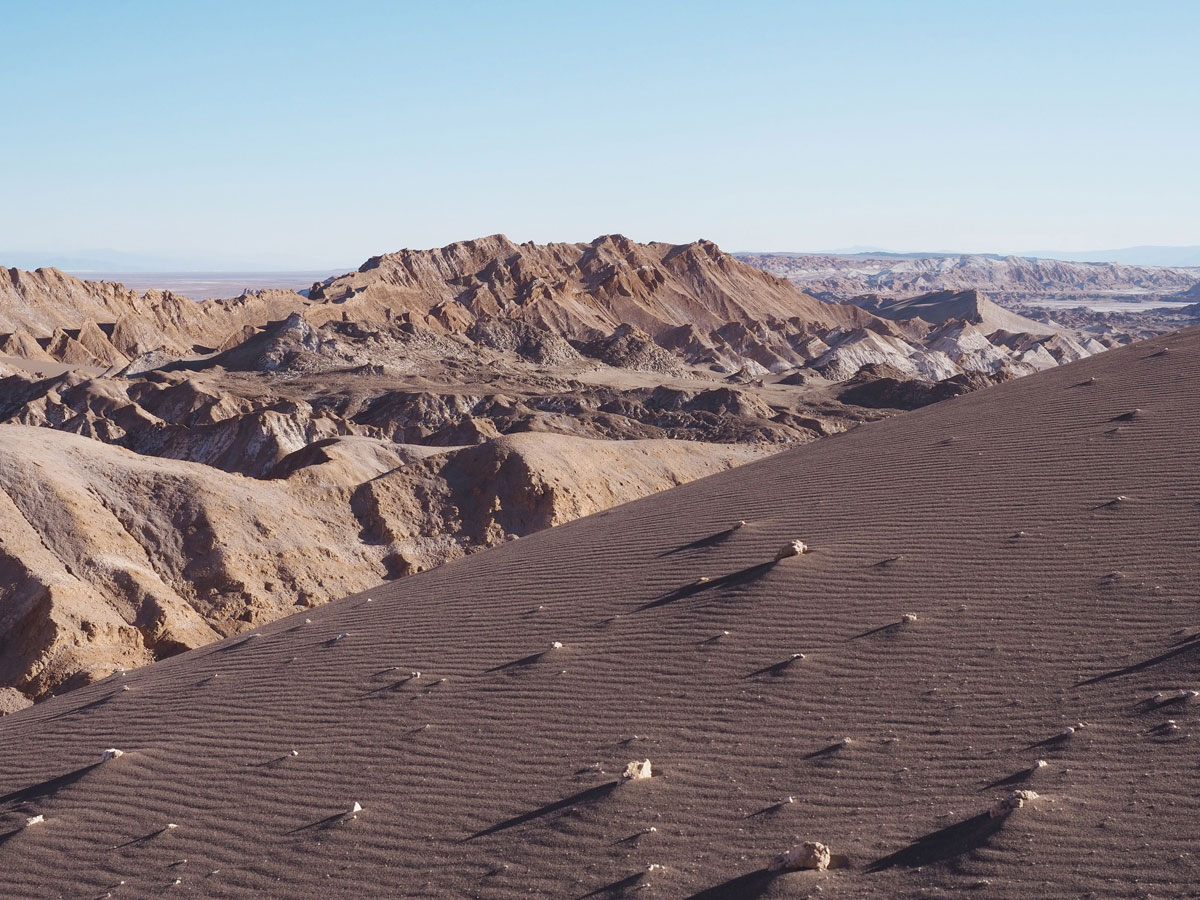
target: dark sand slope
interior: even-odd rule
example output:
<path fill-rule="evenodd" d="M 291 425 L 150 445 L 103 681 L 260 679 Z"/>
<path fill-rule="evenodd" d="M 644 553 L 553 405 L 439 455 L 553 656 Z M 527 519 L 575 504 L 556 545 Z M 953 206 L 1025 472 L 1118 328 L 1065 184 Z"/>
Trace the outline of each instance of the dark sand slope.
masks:
<path fill-rule="evenodd" d="M 1171 702 L 1178 689 L 1200 689 L 1200 329 L 1190 329 L 879 423 L 518 541 L 262 629 L 74 692 L 0 720 L 0 897 L 29 897 L 582 898 L 933 897 L 1179 897 L 1200 895 L 1200 701 Z M 847 868 L 770 877 L 761 871 L 771 855 L 806 837 L 849 857 Z M 1014 786 L 1042 796 L 998 823 L 979 815 Z M 649 757 L 661 778 L 612 786 L 628 761 Z M 813 552 L 767 566 L 779 545 L 799 537 Z M 107 746 L 125 756 L 92 768 Z"/>

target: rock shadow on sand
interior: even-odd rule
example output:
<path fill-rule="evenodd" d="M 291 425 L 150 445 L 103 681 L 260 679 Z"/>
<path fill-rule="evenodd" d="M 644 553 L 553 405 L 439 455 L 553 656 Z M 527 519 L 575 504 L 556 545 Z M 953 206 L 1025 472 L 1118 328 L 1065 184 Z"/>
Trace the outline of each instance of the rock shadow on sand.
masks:
<path fill-rule="evenodd" d="M 90 772 L 99 767 L 103 763 L 93 763 L 62 775 L 51 778 L 31 786 L 14 791 L 0 797 L 0 804 L 14 804 L 50 798 L 63 789 L 79 781 Z"/>
<path fill-rule="evenodd" d="M 658 558 L 665 558 L 679 553 L 703 549 L 719 545 L 736 534 L 741 529 L 735 526 L 713 534 L 676 547 L 658 554 Z"/>
<path fill-rule="evenodd" d="M 686 898 L 686 900 L 754 900 L 764 895 L 771 884 L 777 878 L 779 873 L 771 872 L 764 868 L 735 878 L 718 885 L 705 889 Z"/>
<path fill-rule="evenodd" d="M 670 604 L 713 589 L 734 587 L 752 582 L 763 576 L 775 566 L 778 560 L 754 565 L 723 576 L 702 581 L 697 581 L 681 587 L 636 608 L 638 612 Z"/>
<path fill-rule="evenodd" d="M 1003 817 L 995 818 L 985 812 L 919 838 L 901 850 L 876 860 L 867 866 L 867 872 L 877 872 L 896 867 L 913 868 L 953 859 L 984 846 L 1003 826 L 1005 821 Z"/>
<path fill-rule="evenodd" d="M 613 780 L 577 793 L 498 823 L 476 832 L 463 839 L 463 843 L 472 840 L 515 827 L 565 809 L 602 800 L 623 783 L 619 780 Z"/>
<path fill-rule="evenodd" d="M 629 876 L 596 889 L 580 896 L 577 900 L 590 900 L 603 897 L 607 900 L 616 900 L 626 896 L 626 892 L 634 888 L 641 889 L 641 884 L 645 876 L 644 872 L 638 872 Z"/>
<path fill-rule="evenodd" d="M 1192 638 L 1186 642 L 1158 655 L 1127 666 L 1109 671 L 1077 683 L 1076 687 L 1088 686 L 1109 680 L 1137 673 L 1160 665 L 1182 657 L 1187 657 L 1193 654 L 1200 655 L 1200 638 Z"/>

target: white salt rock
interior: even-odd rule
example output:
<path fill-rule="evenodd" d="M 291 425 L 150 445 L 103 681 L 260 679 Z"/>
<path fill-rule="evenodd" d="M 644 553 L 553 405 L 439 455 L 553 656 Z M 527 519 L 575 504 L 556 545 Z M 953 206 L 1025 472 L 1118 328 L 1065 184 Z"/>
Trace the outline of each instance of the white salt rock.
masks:
<path fill-rule="evenodd" d="M 1028 790 L 1016 790 L 1006 797 L 996 802 L 989 810 L 989 815 L 992 819 L 1006 817 L 1014 810 L 1023 807 L 1025 803 L 1038 799 L 1038 793 Z"/>
<path fill-rule="evenodd" d="M 1048 766 L 1047 760 L 1040 759 L 1035 761 L 1032 768 L 1037 769 L 1042 769 Z"/>
<path fill-rule="evenodd" d="M 44 815 L 39 814 L 27 818 L 24 824 L 25 828 L 44 823 L 45 820 Z"/>
<path fill-rule="evenodd" d="M 803 870 L 826 871 L 832 862 L 832 855 L 828 846 L 816 841 L 805 841 L 778 855 L 769 862 L 767 868 L 768 872 L 777 872 Z"/>
<path fill-rule="evenodd" d="M 789 557 L 803 554 L 808 551 L 808 547 L 802 540 L 793 540 L 782 546 L 775 556 L 775 562 Z"/>
<path fill-rule="evenodd" d="M 552 649 L 556 650 L 558 649 L 562 649 L 564 645 L 561 641 L 555 641 L 550 645 Z"/>
<path fill-rule="evenodd" d="M 625 769 L 622 777 L 627 780 L 637 780 L 646 779 L 652 777 L 652 768 L 650 759 L 642 761 L 633 761 L 629 763 Z"/>
<path fill-rule="evenodd" d="M 910 624 L 917 621 L 917 617 L 915 614 L 907 613 L 902 616 L 902 622 Z"/>
<path fill-rule="evenodd" d="M 103 751 L 100 758 L 100 762 L 104 762 L 124 756 L 124 751 L 116 748 L 110 748 Z"/>
<path fill-rule="evenodd" d="M 363 808 L 360 803 L 355 801 L 349 811 L 348 815 L 354 815 L 363 810 Z"/>

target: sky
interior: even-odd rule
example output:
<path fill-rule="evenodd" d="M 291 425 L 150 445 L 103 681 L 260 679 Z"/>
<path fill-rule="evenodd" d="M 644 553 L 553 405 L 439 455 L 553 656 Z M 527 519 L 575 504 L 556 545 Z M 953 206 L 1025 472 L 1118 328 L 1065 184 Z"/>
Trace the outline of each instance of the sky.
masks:
<path fill-rule="evenodd" d="M 808 2 L 479 2 L 128 2 L 0 0 L 0 252 L 83 253 L 102 248 L 213 268 L 304 269 L 355 266 L 371 255 L 503 232 L 517 241 L 581 241 L 617 231 L 637 240 L 714 240 L 726 250 L 821 250 L 863 245 L 899 250 L 1008 251 L 1200 244 L 1200 52 L 1200 3 L 947 0 Z"/>

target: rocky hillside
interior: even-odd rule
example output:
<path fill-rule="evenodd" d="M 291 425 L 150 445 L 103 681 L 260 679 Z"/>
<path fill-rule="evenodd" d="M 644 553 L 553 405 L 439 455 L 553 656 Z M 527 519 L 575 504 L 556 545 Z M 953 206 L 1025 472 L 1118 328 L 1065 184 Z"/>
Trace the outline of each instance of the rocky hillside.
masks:
<path fill-rule="evenodd" d="M 330 438 L 312 443 L 268 479 L 251 479 L 192 462 L 156 459 L 49 429 L 0 424 L 0 681 L 30 700 L 192 648 L 351 592 L 464 555 L 470 549 L 498 544 L 761 456 L 763 448 L 658 440 L 602 441 L 534 433 L 492 439 L 468 448 L 423 448 L 367 438 Z"/>

